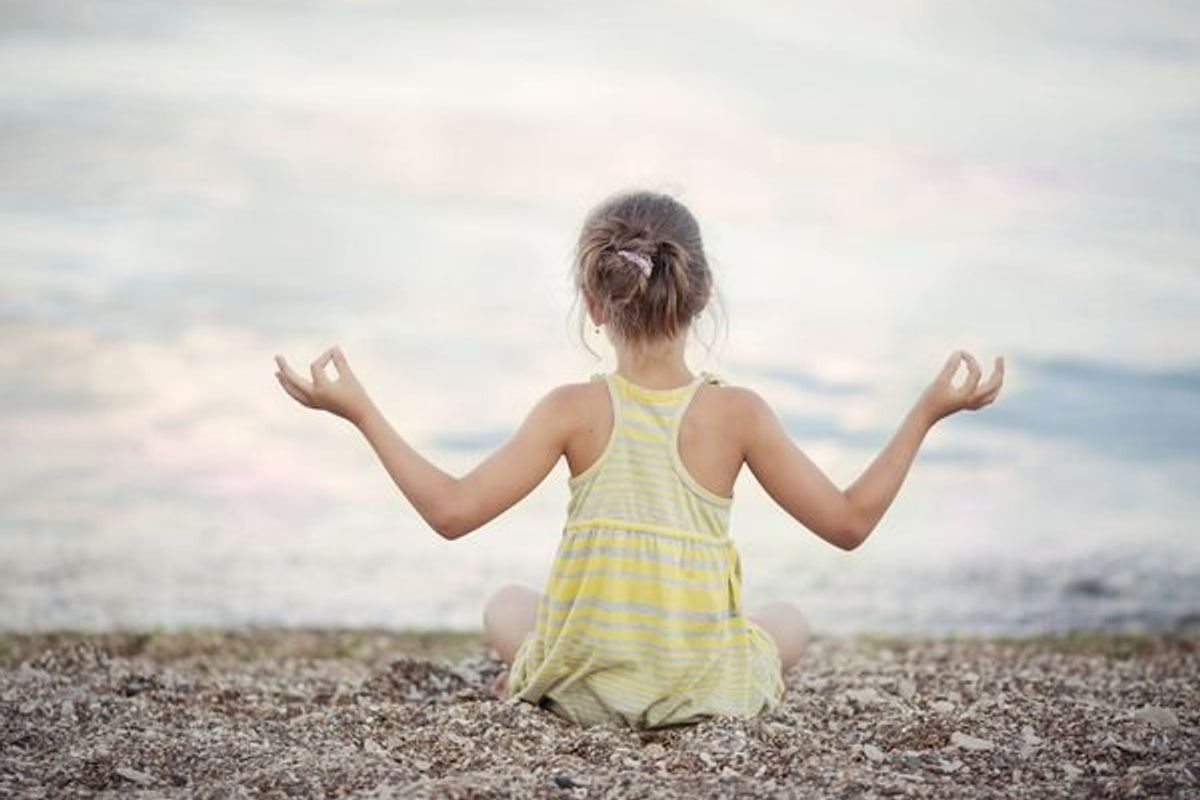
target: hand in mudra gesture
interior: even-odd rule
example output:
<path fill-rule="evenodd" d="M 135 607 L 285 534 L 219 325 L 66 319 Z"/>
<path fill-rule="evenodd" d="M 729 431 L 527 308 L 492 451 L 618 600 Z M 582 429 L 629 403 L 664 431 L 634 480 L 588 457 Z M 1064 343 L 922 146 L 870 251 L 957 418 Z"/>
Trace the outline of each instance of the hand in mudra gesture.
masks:
<path fill-rule="evenodd" d="M 279 367 L 275 375 L 286 392 L 305 407 L 328 411 L 357 425 L 372 406 L 371 400 L 353 372 L 339 347 L 333 346 L 311 363 L 310 369 L 312 376 L 311 382 L 303 378 L 292 369 L 281 355 L 276 355 L 275 360 Z M 338 374 L 337 380 L 330 380 L 324 368 L 332 360 Z"/>
<path fill-rule="evenodd" d="M 1004 370 L 1004 357 L 997 356 L 992 374 L 985 383 L 980 383 L 982 372 L 978 363 L 972 355 L 962 350 L 955 350 L 935 379 L 924 392 L 919 401 L 930 415 L 931 423 L 963 409 L 976 410 L 992 402 L 997 395 L 1003 382 Z M 961 359 L 967 363 L 968 375 L 961 386 L 955 386 L 953 380 Z"/>

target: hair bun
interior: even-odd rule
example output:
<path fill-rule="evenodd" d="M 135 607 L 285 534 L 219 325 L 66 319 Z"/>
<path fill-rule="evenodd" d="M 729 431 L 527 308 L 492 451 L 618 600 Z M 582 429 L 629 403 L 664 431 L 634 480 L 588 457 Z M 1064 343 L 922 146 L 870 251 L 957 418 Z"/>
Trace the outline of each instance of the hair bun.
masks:
<path fill-rule="evenodd" d="M 590 211 L 579 233 L 574 273 L 576 286 L 604 311 L 613 334 L 630 343 L 677 336 L 706 305 L 712 281 L 695 218 L 683 205 L 668 195 L 639 191 L 612 196 Z"/>

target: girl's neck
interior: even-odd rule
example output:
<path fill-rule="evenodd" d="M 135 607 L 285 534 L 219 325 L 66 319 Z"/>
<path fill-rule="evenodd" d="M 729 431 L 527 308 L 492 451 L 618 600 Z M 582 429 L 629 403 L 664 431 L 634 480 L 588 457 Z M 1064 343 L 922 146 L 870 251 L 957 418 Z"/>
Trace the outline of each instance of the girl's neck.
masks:
<path fill-rule="evenodd" d="M 684 359 L 684 347 L 687 339 L 681 336 L 673 340 L 665 340 L 644 344 L 636 348 L 616 344 L 617 362 L 616 371 L 634 384 L 650 389 L 668 389 L 686 385 L 694 379 Z"/>

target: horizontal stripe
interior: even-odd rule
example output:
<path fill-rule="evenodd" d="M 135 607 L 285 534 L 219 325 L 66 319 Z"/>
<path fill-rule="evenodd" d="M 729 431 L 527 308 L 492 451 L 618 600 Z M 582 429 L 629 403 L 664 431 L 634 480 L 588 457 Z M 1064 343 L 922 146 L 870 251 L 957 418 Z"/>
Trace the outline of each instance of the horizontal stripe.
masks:
<path fill-rule="evenodd" d="M 627 401 L 632 400 L 641 403 L 656 406 L 677 406 L 690 387 L 683 387 L 658 394 L 649 393 L 637 387 L 618 377 L 615 382 L 620 397 Z"/>
<path fill-rule="evenodd" d="M 614 444 L 613 455 L 618 455 L 626 458 L 635 463 L 671 465 L 673 461 L 670 449 L 665 442 L 650 442 L 635 438 L 619 438 Z"/>
<path fill-rule="evenodd" d="M 610 602 L 642 603 L 663 610 L 660 616 L 667 616 L 671 611 L 678 610 L 682 611 L 727 612 L 733 608 L 734 593 L 729 589 L 728 580 L 714 587 L 693 588 L 687 587 L 671 587 L 655 582 L 621 582 L 595 576 L 585 571 L 580 577 L 573 579 L 555 580 L 547 583 L 543 597 L 556 602 L 558 608 L 574 600 L 602 600 Z M 705 577 L 705 573 L 695 572 L 686 577 L 699 580 Z"/>
<path fill-rule="evenodd" d="M 551 581 L 571 581 L 578 580 L 586 576 L 595 576 L 609 580 L 630 581 L 645 581 L 663 585 L 685 588 L 717 590 L 726 590 L 728 581 L 726 577 L 716 580 L 693 580 L 652 572 L 641 572 L 611 568 L 603 568 L 589 565 L 575 571 L 557 570 L 550 574 Z"/>
<path fill-rule="evenodd" d="M 621 408 L 624 421 L 648 427 L 669 431 L 675 415 L 671 409 L 660 406 L 648 408 L 635 404 L 626 404 Z"/>
<path fill-rule="evenodd" d="M 731 541 L 727 523 L 719 518 L 714 519 L 709 511 L 691 505 L 702 501 L 663 502 L 663 498 L 654 496 L 621 495 L 615 494 L 582 498 L 568 510 L 567 524 L 576 528 L 585 527 L 589 521 L 600 519 L 614 523 L 611 527 L 637 529 L 643 526 L 654 526 L 653 530 L 693 535 L 709 541 Z"/>
<path fill-rule="evenodd" d="M 723 630 L 711 631 L 709 635 L 695 637 L 683 636 L 672 636 L 660 626 L 650 625 L 625 628 L 617 624 L 591 624 L 596 621 L 604 622 L 601 612 L 583 609 L 560 620 L 551 618 L 553 613 L 548 606 L 539 603 L 538 616 L 535 626 L 536 636 L 543 641 L 551 641 L 560 636 L 580 637 L 611 644 L 620 642 L 638 644 L 673 651 L 683 649 L 697 650 L 712 649 L 730 646 L 731 642 L 747 640 L 748 636 L 746 626 L 737 620 L 730 620 Z M 728 637 L 722 641 L 717 633 Z"/>
<path fill-rule="evenodd" d="M 587 630 L 595 628 L 610 632 L 635 635 L 644 634 L 652 634 L 658 637 L 658 642 L 667 642 L 669 646 L 677 646 L 684 641 L 716 639 L 723 642 L 738 632 L 727 624 L 741 618 L 732 616 L 725 625 L 718 623 L 718 627 L 705 629 L 706 623 L 688 622 L 697 629 L 683 629 L 680 621 L 667 626 L 648 621 L 613 620 L 605 617 L 602 610 L 590 608 L 575 608 L 564 611 L 549 610 L 549 627 L 553 627 L 556 623 L 555 617 L 568 614 L 569 623 L 572 627 Z"/>
<path fill-rule="evenodd" d="M 732 538 L 715 539 L 706 535 L 667 526 L 603 518 L 582 520 L 565 524 L 560 542 L 566 545 L 601 543 L 625 544 L 634 543 L 661 550 L 674 548 L 674 552 L 687 553 L 696 552 L 695 548 L 702 548 L 703 552 L 717 552 L 730 555 L 736 548 Z"/>
<path fill-rule="evenodd" d="M 669 698 L 688 699 L 701 702 L 702 707 L 714 707 L 741 709 L 754 699 L 765 699 L 771 695 L 771 689 L 754 680 L 752 675 L 744 674 L 731 677 L 716 675 L 711 679 L 704 679 L 689 681 L 683 680 L 656 685 L 647 682 L 645 676 L 636 673 L 606 672 L 593 673 L 584 679 L 591 689 L 617 697 L 638 714 L 653 703 Z M 557 694 L 565 700 L 575 694 L 587 694 L 582 691 L 574 692 L 569 688 Z"/>
<path fill-rule="evenodd" d="M 654 664 L 670 667 L 694 667 L 709 664 L 719 660 L 726 660 L 736 665 L 753 658 L 758 651 L 748 639 L 741 643 L 742 636 L 736 633 L 727 647 L 711 647 L 707 642 L 702 648 L 674 646 L 666 647 L 653 643 L 633 641 L 618 641 L 593 637 L 581 631 L 569 631 L 554 640 L 551 648 L 556 658 L 561 654 L 568 657 L 589 656 L 602 659 L 636 659 L 639 663 Z"/>
<path fill-rule="evenodd" d="M 647 430 L 639 426 L 626 422 L 621 429 L 621 435 L 640 442 L 654 443 L 661 447 L 670 441 L 669 431 L 657 431 Z"/>
<path fill-rule="evenodd" d="M 602 557 L 606 566 L 624 566 L 619 561 L 626 560 L 633 564 L 645 561 L 652 561 L 669 565 L 678 569 L 686 569 L 704 571 L 711 575 L 717 574 L 717 569 L 722 568 L 719 562 L 699 556 L 691 558 L 665 552 L 650 552 L 641 548 L 612 545 L 595 545 L 561 551 L 556 555 L 556 559 L 578 563 Z"/>
<path fill-rule="evenodd" d="M 623 459 L 613 459 L 606 464 L 602 472 L 593 483 L 594 487 L 618 482 L 631 483 L 651 483 L 664 486 L 678 486 L 683 482 L 670 462 L 639 462 Z"/>
<path fill-rule="evenodd" d="M 725 621 L 739 616 L 733 608 L 713 611 L 685 608 L 667 608 L 650 603 L 631 601 L 619 601 L 596 597 L 578 597 L 562 600 L 544 594 L 544 601 L 557 612 L 574 608 L 592 608 L 607 612 L 646 615 L 666 620 L 683 620 L 709 622 Z"/>
<path fill-rule="evenodd" d="M 723 537 L 716 540 L 706 533 L 653 523 L 638 522 L 613 518 L 588 518 L 571 521 L 564 525 L 564 531 L 575 531 L 583 529 L 601 529 L 609 532 L 626 531 L 644 531 L 706 544 L 732 547 L 734 543 L 730 537 Z"/>

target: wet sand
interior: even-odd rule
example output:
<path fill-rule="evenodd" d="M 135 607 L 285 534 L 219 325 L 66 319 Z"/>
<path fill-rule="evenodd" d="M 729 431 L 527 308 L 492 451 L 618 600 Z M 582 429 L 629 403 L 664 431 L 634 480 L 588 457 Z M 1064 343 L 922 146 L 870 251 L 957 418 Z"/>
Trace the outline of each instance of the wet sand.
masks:
<path fill-rule="evenodd" d="M 0 797 L 87 797 L 130 792 L 169 797 L 564 798 L 894 796 L 931 797 L 1200 797 L 1200 637 L 1080 636 L 1016 640 L 843 638 L 817 637 L 800 665 L 788 673 L 784 704 L 758 719 L 717 718 L 686 728 L 642 732 L 605 725 L 582 730 L 526 703 L 511 708 L 490 697 L 487 686 L 502 667 L 477 635 L 440 632 L 245 630 L 95 634 L 0 634 Z"/>

